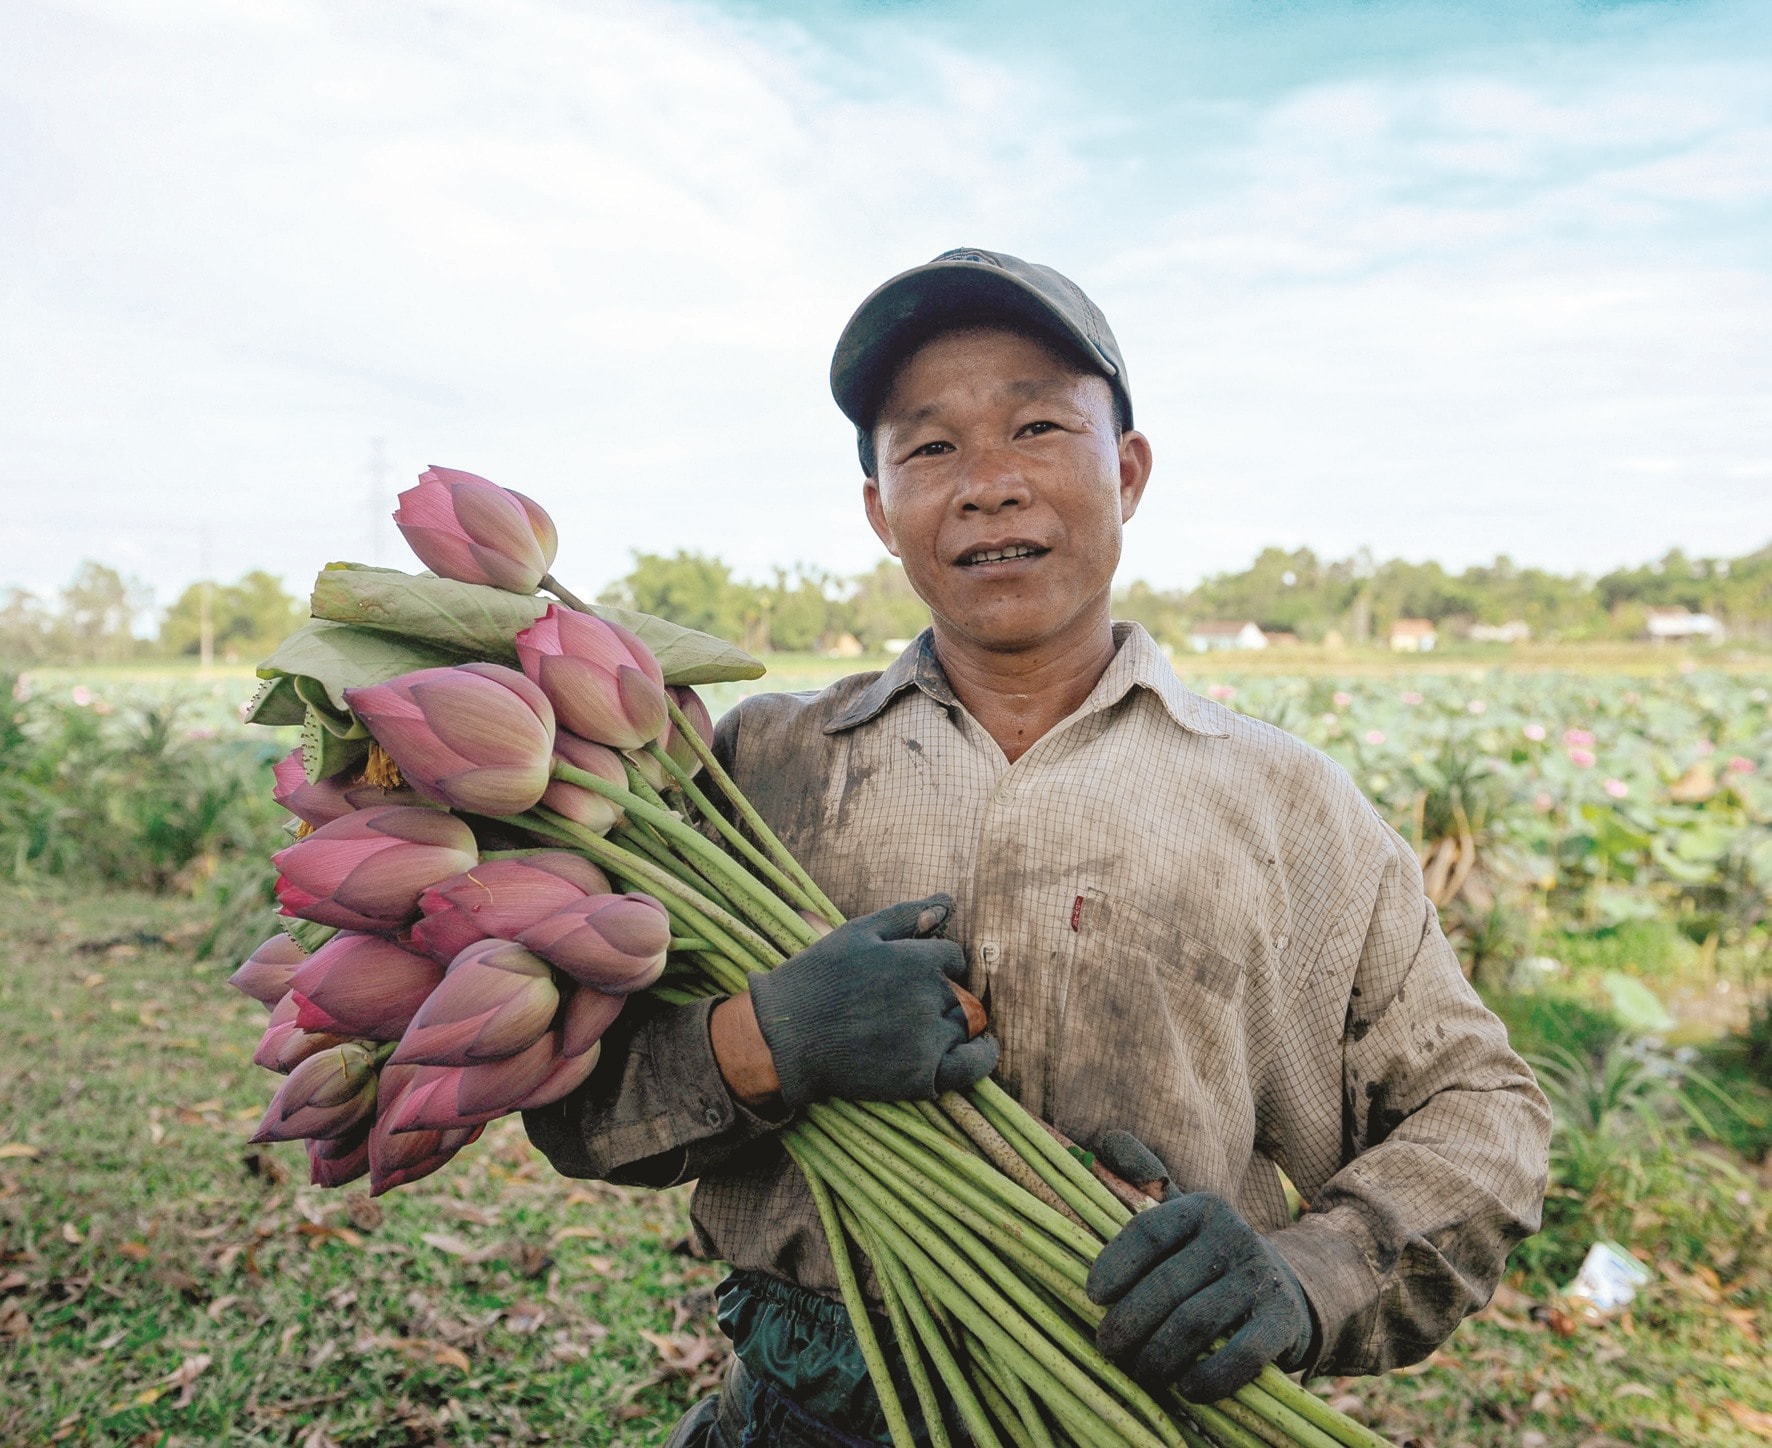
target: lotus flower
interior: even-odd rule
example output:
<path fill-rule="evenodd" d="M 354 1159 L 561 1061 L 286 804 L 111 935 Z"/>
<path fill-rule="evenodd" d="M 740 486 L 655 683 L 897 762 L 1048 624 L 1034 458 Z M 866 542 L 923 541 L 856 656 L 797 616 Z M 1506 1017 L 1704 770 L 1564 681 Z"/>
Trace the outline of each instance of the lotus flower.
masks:
<path fill-rule="evenodd" d="M 299 1063 L 316 1054 L 344 1043 L 350 1038 L 332 1033 L 303 1031 L 297 1024 L 300 1003 L 290 991 L 273 1008 L 270 1020 L 252 1057 L 254 1064 L 281 1073 L 288 1073 Z"/>
<path fill-rule="evenodd" d="M 290 984 L 297 1001 L 296 1025 L 301 1029 L 383 1041 L 398 1041 L 421 1004 L 441 981 L 444 969 L 434 960 L 385 937 L 346 931 L 334 936 L 300 967 Z"/>
<path fill-rule="evenodd" d="M 388 1065 L 382 1069 L 380 1092 L 381 1106 L 368 1140 L 372 1195 L 378 1195 L 399 1185 L 422 1178 L 443 1167 L 460 1149 L 479 1137 L 482 1127 L 448 1132 L 393 1133 L 388 1124 L 391 1114 L 407 1091 L 434 1072 L 436 1068 Z"/>
<path fill-rule="evenodd" d="M 344 1136 L 331 1140 L 308 1140 L 306 1144 L 310 1167 L 310 1181 L 312 1185 L 331 1188 L 344 1185 L 367 1174 L 369 1170 L 369 1127 L 361 1124 Z"/>
<path fill-rule="evenodd" d="M 342 1137 L 374 1112 L 377 1094 L 377 1076 L 372 1055 L 364 1046 L 349 1042 L 308 1057 L 296 1065 L 278 1090 L 251 1141 L 257 1143 L 292 1140 L 303 1138 L 329 1139 Z"/>
<path fill-rule="evenodd" d="M 714 725 L 706 706 L 692 688 L 685 686 L 667 686 L 667 693 L 687 718 L 701 740 L 707 741 L 712 738 Z M 665 752 L 692 777 L 702 769 L 700 759 L 673 719 L 668 725 L 662 742 Z M 663 792 L 673 781 L 666 770 L 649 752 L 637 751 L 632 757 L 636 766 L 654 789 Z"/>
<path fill-rule="evenodd" d="M 423 796 L 453 807 L 489 815 L 517 815 L 537 803 L 548 785 L 554 734 L 554 712 L 543 692 L 521 673 L 495 664 L 471 663 L 449 668 L 419 670 L 378 685 L 345 690 L 347 702 L 397 764 L 406 781 Z"/>
<path fill-rule="evenodd" d="M 418 485 L 400 494 L 394 521 L 420 560 L 441 577 L 474 584 L 488 585 L 520 594 L 533 594 L 551 567 L 557 548 L 557 533 L 547 513 L 531 499 L 472 474 L 433 466 L 420 475 Z"/>
<path fill-rule="evenodd" d="M 566 999 L 557 1021 L 561 1041 L 560 1050 L 564 1058 L 575 1059 L 596 1044 L 620 1013 L 625 1003 L 625 996 L 610 994 L 588 986 L 576 985 L 565 990 Z"/>
<path fill-rule="evenodd" d="M 549 809 L 598 834 L 605 834 L 622 819 L 622 810 L 609 799 L 582 786 L 554 778 L 550 783 L 540 802 Z M 554 740 L 555 758 L 626 789 L 628 777 L 620 755 L 608 748 L 559 729 Z"/>
<path fill-rule="evenodd" d="M 273 765 L 273 798 L 278 804 L 310 825 L 319 826 L 350 812 L 354 808 L 347 798 L 345 781 L 339 775 L 315 783 L 308 780 L 301 749 L 297 748 Z"/>
<path fill-rule="evenodd" d="M 645 894 L 590 896 L 572 904 L 532 926 L 518 937 L 521 943 L 581 983 L 612 994 L 627 994 L 647 987 L 663 972 L 670 936 L 670 920 L 663 906 Z"/>
<path fill-rule="evenodd" d="M 513 939 L 536 921 L 586 895 L 610 893 L 610 883 L 601 871 L 580 856 L 564 851 L 552 851 L 518 858 L 484 861 L 472 870 L 428 888 L 419 900 L 424 917 L 412 931 L 413 943 L 446 965 L 477 940 L 488 938 Z"/>
<path fill-rule="evenodd" d="M 514 942 L 490 939 L 469 946 L 451 964 L 440 983 L 416 1013 L 391 1060 L 398 1064 L 468 1065 L 512 1056 L 528 1048 L 549 1028 L 561 1000 L 549 964 Z"/>
<path fill-rule="evenodd" d="M 272 857 L 281 874 L 276 890 L 284 913 L 347 929 L 373 931 L 400 929 L 417 915 L 419 894 L 426 886 L 470 868 L 478 858 L 473 835 L 464 821 L 433 809 L 390 806 L 356 811 L 327 824 Z"/>
<path fill-rule="evenodd" d="M 517 634 L 515 643 L 524 672 L 546 692 L 562 724 L 574 733 L 614 749 L 637 749 L 662 735 L 669 720 L 662 671 L 650 649 L 635 635 L 615 624 L 553 604 L 542 618 Z"/>
<path fill-rule="evenodd" d="M 290 979 L 309 955 L 290 935 L 280 932 L 263 942 L 229 978 L 229 984 L 262 1004 L 268 1009 L 273 1009 L 289 990 Z"/>

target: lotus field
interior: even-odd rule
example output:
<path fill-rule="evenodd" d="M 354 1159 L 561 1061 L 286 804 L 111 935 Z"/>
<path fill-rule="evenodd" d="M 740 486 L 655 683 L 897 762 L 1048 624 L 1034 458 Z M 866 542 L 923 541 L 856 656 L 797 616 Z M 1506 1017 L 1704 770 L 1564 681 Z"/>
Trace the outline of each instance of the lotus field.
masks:
<path fill-rule="evenodd" d="M 778 661 L 772 678 L 731 645 L 646 617 L 582 604 L 551 579 L 552 527 L 536 504 L 470 476 L 436 469 L 403 498 L 402 530 L 433 574 L 334 566 L 315 581 L 312 622 L 276 653 L 240 723 L 184 712 L 176 690 L 43 674 L 15 679 L 0 742 L 0 913 L 17 970 L 0 985 L 0 1355 L 12 1355 L 0 1401 L 4 1441 L 285 1443 L 647 1441 L 713 1377 L 720 1355 L 680 1199 L 560 1182 L 528 1148 L 511 1113 L 563 1097 L 596 1069 L 599 1038 L 637 991 L 679 1000 L 743 985 L 841 918 L 725 777 L 708 747 L 714 717 L 748 690 L 817 685 L 840 671 L 822 660 Z M 1240 676 L 1184 659 L 1193 687 L 1331 753 L 1415 849 L 1460 958 L 1539 1067 L 1559 1120 L 1547 1231 L 1523 1247 L 1496 1303 L 1418 1370 L 1303 1390 L 1271 1372 L 1232 1400 L 1199 1409 L 1149 1395 L 1094 1353 L 1086 1265 L 1139 1200 L 987 1085 L 927 1108 L 817 1106 L 787 1135 L 847 1265 L 868 1257 L 912 1377 L 885 1405 L 893 1437 L 988 1443 L 1748 1443 L 1772 1433 L 1770 1183 L 1772 1043 L 1761 1006 L 1772 943 L 1772 715 L 1764 673 L 1655 671 L 1632 679 L 1498 670 Z M 1586 1322 L 1561 1291 L 1596 1240 L 1615 1238 L 1649 1266 L 1636 1307 Z M 462 1240 L 460 1225 L 502 1218 L 546 1242 L 541 1256 Z M 119 1031 L 117 995 L 139 957 L 138 994 L 148 1037 Z M 199 1167 L 186 1176 L 157 1165 L 173 1113 Z M 205 1091 L 152 1033 L 169 1010 L 195 1021 L 177 1037 Z M 91 939 L 105 969 L 65 963 Z M 81 880 L 113 888 L 101 910 Z"/>

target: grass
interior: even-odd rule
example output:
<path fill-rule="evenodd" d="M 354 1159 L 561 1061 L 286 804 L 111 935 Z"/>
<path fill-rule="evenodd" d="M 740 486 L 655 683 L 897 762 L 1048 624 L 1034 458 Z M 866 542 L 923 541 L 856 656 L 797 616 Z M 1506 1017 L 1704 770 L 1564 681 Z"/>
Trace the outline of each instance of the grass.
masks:
<path fill-rule="evenodd" d="M 380 1199 L 307 1188 L 299 1149 L 245 1146 L 271 1080 L 247 1060 L 264 1015 L 222 984 L 232 963 L 191 958 L 207 920 L 191 901 L 48 884 L 0 892 L 0 1291 L 0 1443 L 277 1445 L 652 1443 L 717 1374 L 723 1352 L 710 1313 L 719 1266 L 678 1253 L 687 1229 L 685 1193 L 652 1194 L 560 1179 L 506 1121 L 439 1175 Z M 1418 1448 L 1695 1443 L 1748 1446 L 1772 1436 L 1772 1388 L 1764 1340 L 1772 1334 L 1771 1199 L 1741 1160 L 1650 1154 L 1587 1202 L 1553 1201 L 1559 1232 L 1536 1240 L 1493 1304 L 1423 1365 L 1388 1377 L 1319 1383 L 1339 1405 Z M 1626 1318 L 1602 1328 L 1578 1328 L 1553 1310 L 1549 1290 L 1599 1232 L 1621 1233 L 1663 1269 Z M 1515 1029 L 1555 1033 L 1557 1017 L 1526 1015 Z M 1586 1020 L 1566 1032 L 1579 1039 L 1599 1028 Z"/>

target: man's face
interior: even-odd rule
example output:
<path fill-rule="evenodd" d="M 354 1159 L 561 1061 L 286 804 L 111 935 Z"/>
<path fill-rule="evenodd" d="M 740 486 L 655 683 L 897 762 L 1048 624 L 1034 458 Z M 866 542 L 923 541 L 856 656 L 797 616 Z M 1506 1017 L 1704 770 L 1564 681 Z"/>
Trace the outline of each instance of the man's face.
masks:
<path fill-rule="evenodd" d="M 870 522 L 945 631 L 991 652 L 1019 652 L 1061 639 L 1070 630 L 1093 627 L 1105 611 L 1120 553 L 1122 524 L 1133 515 L 1148 478 L 1151 459 L 1148 441 L 1136 431 L 1116 436 L 1112 394 L 1105 379 L 1082 373 L 1038 341 L 996 328 L 970 328 L 937 336 L 901 365 L 875 423 L 878 476 L 866 481 L 864 495 Z"/>

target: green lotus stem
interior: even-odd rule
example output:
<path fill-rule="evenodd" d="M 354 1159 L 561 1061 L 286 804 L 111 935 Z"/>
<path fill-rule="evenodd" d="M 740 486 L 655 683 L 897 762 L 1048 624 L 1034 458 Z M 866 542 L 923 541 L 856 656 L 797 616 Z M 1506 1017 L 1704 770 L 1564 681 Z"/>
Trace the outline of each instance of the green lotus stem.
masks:
<path fill-rule="evenodd" d="M 877 1274 L 883 1282 L 889 1282 L 911 1322 L 917 1337 L 952 1399 L 960 1419 L 976 1448 L 1002 1448 L 971 1384 L 957 1360 L 940 1323 L 923 1290 L 913 1281 L 903 1263 L 882 1248 L 875 1237 Z"/>
<path fill-rule="evenodd" d="M 750 828 L 760 844 L 783 870 L 798 881 L 815 903 L 817 910 L 833 927 L 844 923 L 844 918 L 808 873 L 786 848 L 739 789 L 705 740 L 701 738 L 676 702 L 667 695 L 669 715 L 673 723 L 733 808 Z"/>
<path fill-rule="evenodd" d="M 1062 1199 L 1072 1215 L 1076 1216 L 1099 1241 L 1111 1240 L 1118 1229 L 1089 1194 L 1080 1189 L 1073 1177 L 1033 1142 L 1025 1125 L 1011 1113 L 1000 1111 L 993 1105 L 989 1111 L 980 1111 L 980 1115 L 1005 1138 L 1010 1150 L 1025 1162 L 1028 1170 L 1035 1172 L 1051 1191 Z"/>
<path fill-rule="evenodd" d="M 1351 1417 L 1336 1410 L 1308 1389 L 1294 1382 L 1270 1364 L 1265 1368 L 1250 1388 L 1258 1388 L 1305 1419 L 1345 1448 L 1395 1448 L 1391 1441 Z"/>
<path fill-rule="evenodd" d="M 1157 1435 L 1070 1353 L 1056 1345 L 953 1246 L 931 1233 L 914 1242 L 893 1217 L 893 1206 L 857 1163 L 804 1137 L 799 1143 L 832 1180 L 850 1196 L 864 1196 L 876 1214 L 872 1223 L 893 1253 L 931 1266 L 934 1276 L 912 1270 L 919 1280 L 928 1280 L 965 1327 L 978 1334 L 996 1354 L 1021 1364 L 1020 1374 L 1050 1400 L 1053 1390 L 1069 1391 L 1134 1444 L 1163 1444 L 1165 1439 Z M 1033 1298 L 1033 1314 L 1077 1338 L 1043 1302 Z M 1166 1414 L 1127 1378 L 1124 1382 L 1146 1405 L 1159 1423 L 1169 1424 Z M 1022 1322 L 1026 1332 L 1012 1335 L 1002 1324 Z M 971 1236 L 962 1229 L 951 1228 L 956 1237 Z M 1124 1378 L 1102 1360 L 1101 1366 Z M 1084 1342 L 1087 1355 L 1097 1357 Z"/>
<path fill-rule="evenodd" d="M 666 986 L 654 986 L 649 993 L 670 1005 L 683 1006 L 694 1004 L 704 998 L 686 989 Z"/>
<path fill-rule="evenodd" d="M 970 1185 L 915 1143 L 889 1132 L 879 1120 L 842 1102 L 831 1102 L 829 1110 L 851 1130 L 864 1132 L 883 1150 L 878 1159 L 881 1167 L 902 1178 L 912 1189 L 933 1199 L 939 1197 L 955 1215 L 986 1237 L 999 1238 L 1034 1255 L 1073 1287 L 1081 1290 L 1087 1279 L 1088 1263 L 1016 1216 L 1006 1206 Z M 1079 1310 L 1098 1318 L 1102 1312 L 1080 1294 Z M 833 1123 L 820 1119 L 827 1130 L 834 1130 Z M 1053 1288 L 1070 1301 L 1063 1289 Z"/>
<path fill-rule="evenodd" d="M 593 832 L 545 809 L 538 808 L 523 816 L 506 818 L 499 821 L 533 829 L 536 822 L 614 874 L 658 897 L 668 908 L 676 906 L 683 919 L 695 926 L 695 932 L 714 943 L 733 963 L 744 969 L 768 969 L 785 958 L 782 952 L 740 920 L 695 890 L 680 878 Z"/>
<path fill-rule="evenodd" d="M 1014 1184 L 979 1157 L 959 1147 L 911 1113 L 896 1111 L 883 1103 L 853 1103 L 858 1108 L 892 1124 L 952 1167 L 958 1174 L 1079 1254 L 1086 1261 L 1092 1262 L 1101 1250 L 1101 1241 Z"/>
<path fill-rule="evenodd" d="M 1216 1406 L 1248 1427 L 1248 1419 L 1240 1415 L 1248 1414 L 1264 1422 L 1290 1448 L 1343 1448 L 1337 1440 L 1254 1384 L 1250 1384 L 1239 1390 L 1229 1402 L 1221 1402 Z"/>
<path fill-rule="evenodd" d="M 969 1335 L 972 1359 L 983 1370 L 980 1388 L 994 1388 L 1001 1400 L 1000 1405 L 992 1404 L 992 1411 L 1008 1433 L 1027 1448 L 1057 1448 L 1051 1433 L 1020 1379 L 1008 1368 L 998 1363 L 981 1341 Z"/>
<path fill-rule="evenodd" d="M 692 888 L 735 918 L 744 918 L 744 912 L 703 872 L 686 862 L 652 832 L 630 821 L 616 829 L 607 837 L 644 856 L 667 873 Z"/>
<path fill-rule="evenodd" d="M 937 1207 L 984 1241 L 990 1242 L 1027 1277 L 1044 1287 L 1065 1306 L 1092 1324 L 1102 1313 L 1086 1298 L 1081 1281 L 1034 1249 L 1028 1237 L 1015 1224 L 976 1211 L 935 1179 L 918 1172 L 896 1153 L 891 1143 L 882 1141 L 859 1124 L 828 1113 L 820 1116 L 817 1124 L 853 1157 L 864 1160 L 882 1186 L 902 1198 L 908 1210 L 934 1216 L 922 1206 Z M 1052 1253 L 1074 1271 L 1079 1264 L 1054 1247 Z"/>
<path fill-rule="evenodd" d="M 1015 1448 L 1040 1448 L 1028 1434 L 1015 1409 L 1004 1396 L 996 1381 L 993 1370 L 982 1360 L 977 1363 L 982 1370 L 977 1383 L 977 1391 L 986 1410 Z"/>
<path fill-rule="evenodd" d="M 591 607 L 563 586 L 550 573 L 543 576 L 538 586 L 539 589 L 545 589 L 570 608 L 583 613 L 592 613 Z"/>
<path fill-rule="evenodd" d="M 902 1404 L 893 1390 L 889 1373 L 849 1256 L 847 1241 L 826 1185 L 812 1172 L 806 1170 L 795 1138 L 800 1133 L 791 1133 L 783 1139 L 789 1153 L 802 1167 L 825 1233 L 853 1331 L 874 1384 L 895 1448 L 917 1448 Z M 878 1391 L 883 1384 L 887 1391 Z"/>
<path fill-rule="evenodd" d="M 691 774 L 655 740 L 648 747 L 648 752 L 672 777 L 702 818 L 715 827 L 726 841 L 796 907 L 822 915 L 819 904 L 800 883 L 780 868 L 721 812 L 695 783 Z M 829 921 L 833 926 L 843 922 Z"/>
<path fill-rule="evenodd" d="M 908 1102 L 928 1124 L 952 1141 L 963 1147 L 970 1146 L 969 1141 L 939 1109 L 933 1102 L 923 1101 Z"/>
<path fill-rule="evenodd" d="M 556 758 L 552 771 L 554 777 L 602 796 L 652 827 L 676 850 L 699 867 L 705 867 L 733 899 L 744 906 L 752 924 L 769 935 L 782 950 L 790 954 L 819 938 L 811 926 L 710 840 L 667 809 L 652 804 L 631 791 Z"/>
<path fill-rule="evenodd" d="M 1053 1188 L 994 1126 L 958 1092 L 946 1092 L 937 1100 L 939 1108 L 988 1160 L 1007 1176 L 1049 1206 L 1074 1220 L 1078 1226 L 1088 1226 L 1083 1217 Z"/>
<path fill-rule="evenodd" d="M 524 858 L 551 852 L 545 847 L 532 847 L 501 850 L 484 850 L 479 854 L 482 861 Z"/>
<path fill-rule="evenodd" d="M 1092 1208 L 1077 1207 L 1084 1216 L 1097 1223 L 1105 1238 L 1110 1238 L 1131 1219 L 1132 1213 L 993 1080 L 986 1078 L 973 1088 L 971 1099 L 992 1124 L 1012 1140 L 1023 1138 L 1018 1144 L 1052 1164 Z"/>
<path fill-rule="evenodd" d="M 1177 1425 L 1182 1435 L 1186 1448 L 1217 1448 L 1219 1447 L 1202 1436 L 1186 1421 L 1180 1421 Z"/>
<path fill-rule="evenodd" d="M 932 1448 L 952 1448 L 941 1406 L 921 1353 L 904 1302 L 889 1276 L 877 1270 L 875 1276 L 893 1333 L 906 1366 Z M 860 1245 L 870 1262 L 880 1262 L 885 1255 L 871 1232 L 853 1216 L 846 1204 L 838 1203 L 838 1211 L 846 1230 Z"/>
<path fill-rule="evenodd" d="M 679 936 L 673 935 L 669 941 L 668 948 L 669 952 L 690 952 L 705 953 L 711 951 L 712 947 L 708 941 L 695 936 L 685 935 Z"/>
<path fill-rule="evenodd" d="M 1189 1404 L 1187 1410 L 1220 1448 L 1272 1448 L 1268 1442 L 1216 1408 L 1208 1405 Z"/>
<path fill-rule="evenodd" d="M 1268 1448 L 1292 1448 L 1292 1441 L 1281 1429 L 1233 1398 L 1220 1401 L 1210 1406 Z"/>
<path fill-rule="evenodd" d="M 1043 1389 L 1043 1400 L 1066 1436 L 1067 1442 L 1075 1442 L 1089 1448 L 1126 1448 L 1126 1440 L 1074 1396 L 1061 1387 Z M 980 1381 L 990 1381 L 993 1372 L 1000 1392 L 1008 1396 L 1010 1383 L 1025 1397 L 1029 1387 L 1016 1375 L 1012 1364 L 1000 1362 L 974 1334 L 967 1333 L 969 1356 L 986 1376 Z"/>

